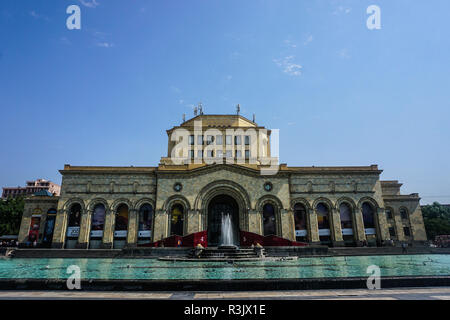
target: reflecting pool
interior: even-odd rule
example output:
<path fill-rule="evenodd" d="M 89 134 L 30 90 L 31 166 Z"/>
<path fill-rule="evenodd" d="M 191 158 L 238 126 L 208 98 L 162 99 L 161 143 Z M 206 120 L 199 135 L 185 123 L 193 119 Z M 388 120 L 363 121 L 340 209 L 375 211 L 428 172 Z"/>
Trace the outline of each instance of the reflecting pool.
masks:
<path fill-rule="evenodd" d="M 270 261 L 236 262 L 231 264 L 226 262 L 179 262 L 161 261 L 154 259 L 108 259 L 86 258 L 80 259 L 58 258 L 48 259 L 0 258 L 0 278 L 17 279 L 21 278 L 50 279 L 67 279 L 69 275 L 66 271 L 68 266 L 75 265 L 80 267 L 82 279 L 149 279 L 153 280 L 170 279 L 275 279 L 310 278 L 367 277 L 367 266 L 376 265 L 380 267 L 382 276 L 437 276 L 450 275 L 450 255 L 387 255 L 385 256 L 362 256 L 301 258 L 291 261 Z"/>

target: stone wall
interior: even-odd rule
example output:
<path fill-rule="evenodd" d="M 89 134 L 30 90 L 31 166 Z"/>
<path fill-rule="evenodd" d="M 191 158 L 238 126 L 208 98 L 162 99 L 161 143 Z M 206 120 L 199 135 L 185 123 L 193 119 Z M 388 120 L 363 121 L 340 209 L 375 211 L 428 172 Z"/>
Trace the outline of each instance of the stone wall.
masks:
<path fill-rule="evenodd" d="M 152 236 L 152 242 L 170 235 L 170 219 L 171 209 L 174 204 L 181 204 L 184 209 L 184 224 L 183 235 L 189 234 L 207 229 L 208 204 L 215 196 L 225 194 L 234 198 L 239 206 L 239 226 L 241 230 L 263 234 L 262 209 L 265 203 L 271 203 L 275 209 L 277 235 L 295 241 L 294 205 L 301 202 L 307 210 L 307 235 L 309 243 L 316 243 L 320 241 L 317 219 L 316 205 L 322 201 L 329 210 L 330 226 L 332 244 L 336 246 L 344 245 L 342 233 L 339 208 L 341 203 L 347 203 L 352 210 L 353 237 L 356 244 L 360 244 L 367 239 L 362 214 L 362 204 L 367 201 L 374 209 L 376 225 L 376 240 L 380 243 L 391 238 L 389 234 L 389 226 L 396 225 L 397 240 L 424 241 L 426 237 L 418 195 L 402 196 L 395 188 L 398 182 L 387 186 L 379 180 L 380 171 L 374 166 L 361 169 L 352 169 L 348 167 L 322 169 L 316 168 L 302 169 L 285 167 L 275 175 L 263 177 L 257 169 L 234 165 L 210 165 L 187 170 L 160 170 L 151 167 L 145 168 L 72 167 L 67 166 L 61 171 L 63 175 L 61 193 L 61 197 L 32 197 L 27 200 L 19 236 L 19 242 L 26 242 L 33 210 L 38 207 L 42 210 L 41 231 L 45 225 L 45 214 L 49 208 L 57 208 L 57 215 L 52 245 L 57 248 L 64 247 L 69 213 L 72 205 L 76 203 L 80 204 L 82 209 L 80 233 L 77 248 L 88 248 L 93 210 L 97 203 L 105 204 L 106 216 L 102 244 L 103 248 L 113 248 L 114 236 L 115 213 L 120 204 L 127 204 L 129 211 L 129 222 L 127 240 L 128 246 L 136 246 L 137 241 L 139 208 L 145 203 L 152 205 L 154 214 Z M 388 207 L 394 214 L 395 220 L 389 222 L 384 211 Z M 408 211 L 408 220 L 401 219 L 399 213 L 400 207 Z M 405 237 L 402 230 L 406 226 L 411 228 L 411 237 Z M 266 190 L 263 185 L 269 181 L 273 190 Z M 174 190 L 175 183 L 181 184 L 181 190 Z"/>

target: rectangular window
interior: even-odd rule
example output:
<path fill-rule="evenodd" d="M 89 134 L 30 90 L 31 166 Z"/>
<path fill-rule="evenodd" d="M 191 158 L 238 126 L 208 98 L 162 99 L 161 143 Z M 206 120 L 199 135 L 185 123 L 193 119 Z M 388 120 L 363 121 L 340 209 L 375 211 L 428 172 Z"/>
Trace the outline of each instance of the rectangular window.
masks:
<path fill-rule="evenodd" d="M 250 145 L 250 136 L 245 136 L 245 145 Z"/>
<path fill-rule="evenodd" d="M 204 143 L 204 139 L 203 135 L 199 135 L 198 137 L 197 135 L 197 145 L 203 145 Z"/>
<path fill-rule="evenodd" d="M 190 150 L 190 158 L 194 158 L 194 150 Z"/>
<path fill-rule="evenodd" d="M 217 157 L 219 158 L 223 158 L 223 151 L 221 150 L 217 150 Z"/>
<path fill-rule="evenodd" d="M 232 151 L 231 150 L 227 150 L 226 153 L 226 158 L 232 158 Z"/>
<path fill-rule="evenodd" d="M 250 150 L 245 150 L 245 158 L 248 159 L 250 158 Z"/>
<path fill-rule="evenodd" d="M 190 135 L 189 138 L 189 143 L 190 145 L 194 145 L 194 135 Z"/>
<path fill-rule="evenodd" d="M 396 236 L 395 232 L 395 228 L 394 227 L 390 227 L 389 230 L 390 235 L 391 237 L 395 237 Z"/>
<path fill-rule="evenodd" d="M 207 150 L 207 157 L 212 158 L 214 157 L 214 151 L 212 150 Z"/>
<path fill-rule="evenodd" d="M 221 135 L 217 135 L 216 138 L 216 145 L 222 145 L 223 143 L 222 138 L 223 140 L 223 136 Z"/>
<path fill-rule="evenodd" d="M 231 145 L 232 143 L 232 136 L 230 135 L 226 135 L 226 145 Z"/>
<path fill-rule="evenodd" d="M 405 227 L 403 228 L 404 232 L 404 235 L 409 237 L 410 235 L 410 228 L 409 227 Z"/>
<path fill-rule="evenodd" d="M 197 157 L 199 158 L 203 158 L 203 150 L 198 150 Z"/>
<path fill-rule="evenodd" d="M 234 137 L 235 139 L 235 145 L 241 145 L 241 136 L 236 136 Z"/>
<path fill-rule="evenodd" d="M 241 158 L 242 156 L 242 152 L 240 150 L 236 150 L 236 158 Z"/>

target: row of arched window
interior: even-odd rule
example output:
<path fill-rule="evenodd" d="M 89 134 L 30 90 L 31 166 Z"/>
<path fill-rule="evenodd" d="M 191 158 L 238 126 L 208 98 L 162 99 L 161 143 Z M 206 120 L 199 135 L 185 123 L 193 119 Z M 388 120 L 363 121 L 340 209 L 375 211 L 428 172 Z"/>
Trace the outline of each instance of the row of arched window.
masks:
<path fill-rule="evenodd" d="M 317 214 L 318 229 L 320 242 L 327 243 L 331 242 L 331 226 L 330 219 L 331 212 L 327 204 L 320 202 L 314 207 Z M 342 234 L 344 242 L 354 242 L 356 233 L 354 230 L 354 214 L 351 207 L 348 203 L 342 202 L 339 206 L 339 210 Z M 294 206 L 294 216 L 296 236 L 297 241 L 307 242 L 309 239 L 307 224 L 307 211 L 305 206 L 301 203 L 296 203 Z M 364 202 L 362 205 L 362 211 L 365 233 L 369 236 L 376 236 L 375 209 L 369 202 Z"/>
<path fill-rule="evenodd" d="M 89 237 L 89 242 L 90 248 L 97 248 L 101 245 L 105 223 L 106 211 L 105 205 L 101 203 L 95 205 L 91 218 L 91 227 Z M 116 209 L 114 229 L 114 248 L 120 248 L 125 245 L 128 232 L 129 209 L 127 204 L 120 204 Z M 78 240 L 80 230 L 81 218 L 81 212 L 82 208 L 79 203 L 75 203 L 69 208 L 68 222 L 66 236 L 66 248 L 74 248 Z M 153 217 L 153 208 L 151 204 L 146 203 L 141 206 L 139 210 L 138 223 L 138 242 L 143 243 L 150 242 L 151 236 Z"/>
<path fill-rule="evenodd" d="M 90 248 L 95 248 L 100 247 L 102 239 L 105 222 L 106 209 L 103 203 L 99 203 L 94 208 L 91 218 L 91 228 L 89 238 Z M 116 209 L 114 233 L 114 247 L 119 248 L 125 245 L 128 231 L 129 207 L 125 204 L 120 204 Z M 150 242 L 152 237 L 153 217 L 153 208 L 151 204 L 146 203 L 139 208 L 138 215 L 138 243 L 143 243 Z M 66 235 L 66 247 L 74 247 L 78 239 L 81 221 L 81 212 L 82 208 L 80 204 L 76 203 L 70 207 L 69 212 L 68 223 Z M 331 225 L 330 210 L 327 204 L 320 202 L 316 205 L 316 209 L 320 241 L 326 243 L 331 241 L 331 234 L 330 229 Z M 354 215 L 351 206 L 343 201 L 339 207 L 341 226 L 344 241 L 354 241 L 355 236 L 354 227 Z M 305 207 L 301 202 L 294 205 L 294 216 L 296 237 L 297 241 L 309 242 L 307 212 Z M 264 236 L 278 234 L 277 229 L 276 206 L 271 203 L 267 203 L 262 207 L 263 229 Z M 174 203 L 170 209 L 170 222 L 169 235 L 184 235 L 184 207 L 178 203 Z M 369 202 L 362 203 L 362 213 L 366 235 L 376 235 L 375 209 Z"/>

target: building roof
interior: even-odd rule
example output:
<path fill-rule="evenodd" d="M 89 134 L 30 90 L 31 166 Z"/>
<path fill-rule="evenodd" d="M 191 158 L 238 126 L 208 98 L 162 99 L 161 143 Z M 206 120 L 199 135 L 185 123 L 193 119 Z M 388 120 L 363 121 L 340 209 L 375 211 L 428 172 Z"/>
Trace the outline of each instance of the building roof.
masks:
<path fill-rule="evenodd" d="M 210 114 L 206 115 L 202 114 L 194 117 L 182 123 L 178 126 L 175 126 L 167 131 L 168 134 L 177 128 L 184 128 L 188 129 L 194 127 L 196 121 L 201 121 L 203 128 L 207 127 L 216 128 L 265 128 L 260 126 L 259 126 L 254 122 L 238 114 L 234 115 L 226 114 Z M 270 130 L 267 131 L 270 132 Z"/>

